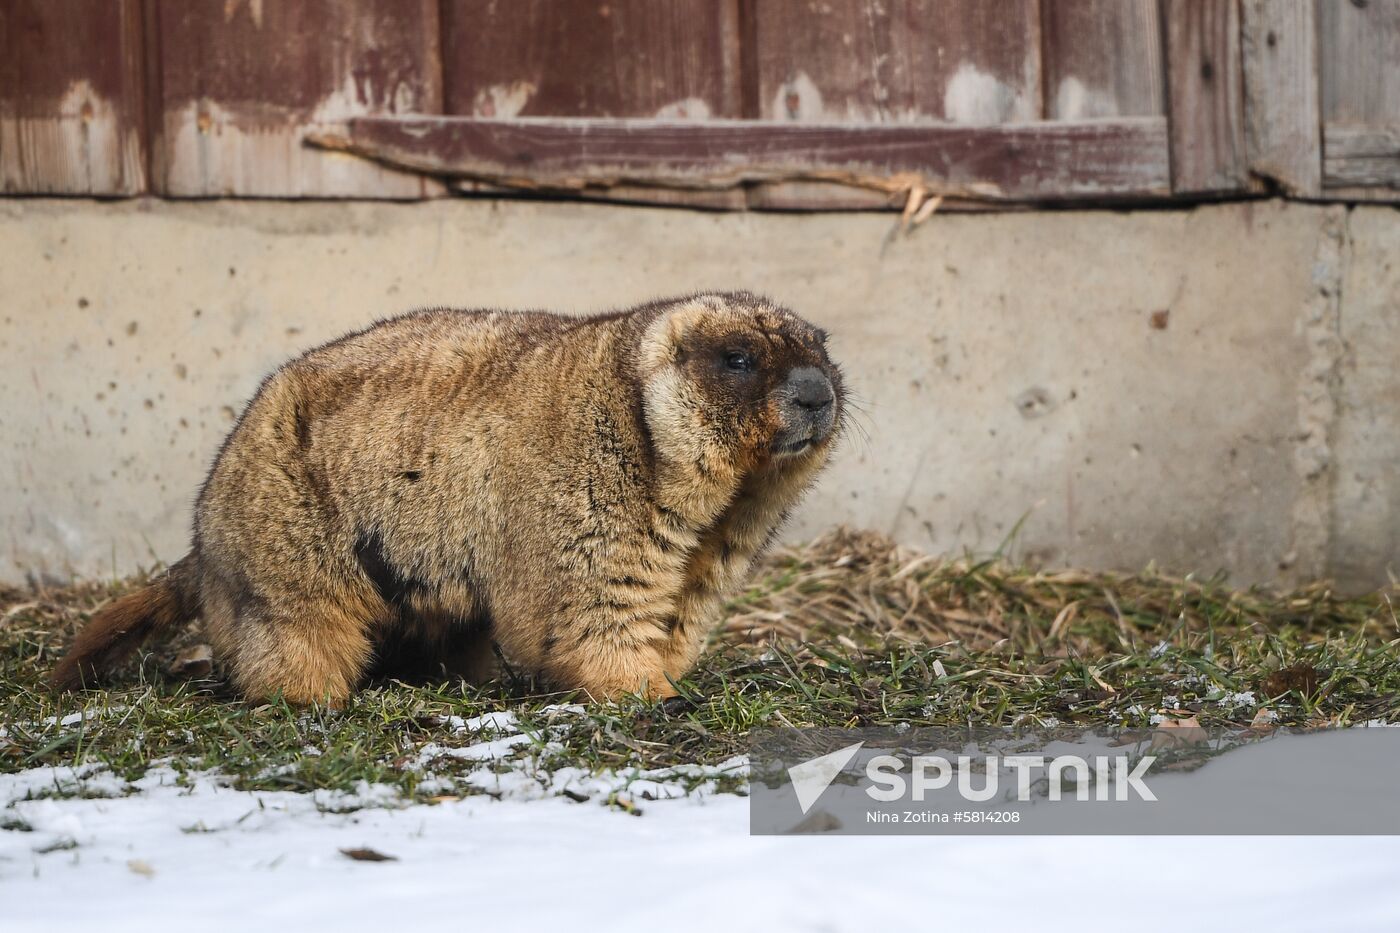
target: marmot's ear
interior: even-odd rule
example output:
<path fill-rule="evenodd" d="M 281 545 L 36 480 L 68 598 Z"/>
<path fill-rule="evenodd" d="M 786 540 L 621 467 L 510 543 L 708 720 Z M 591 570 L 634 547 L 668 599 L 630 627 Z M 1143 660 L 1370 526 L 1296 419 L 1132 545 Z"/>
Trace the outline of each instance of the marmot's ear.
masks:
<path fill-rule="evenodd" d="M 641 342 L 638 365 L 644 379 L 662 368 L 682 361 L 687 339 L 700 319 L 712 310 L 697 302 L 692 302 L 670 308 L 659 315 L 649 326 Z"/>

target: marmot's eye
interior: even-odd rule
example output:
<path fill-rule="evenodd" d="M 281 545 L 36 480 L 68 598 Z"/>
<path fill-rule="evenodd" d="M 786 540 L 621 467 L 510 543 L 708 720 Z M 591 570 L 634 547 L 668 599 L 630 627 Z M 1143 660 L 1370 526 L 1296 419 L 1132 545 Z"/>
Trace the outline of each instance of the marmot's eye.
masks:
<path fill-rule="evenodd" d="M 753 370 L 753 362 L 749 355 L 740 351 L 731 351 L 725 354 L 725 364 L 728 370 L 732 372 L 747 372 Z"/>

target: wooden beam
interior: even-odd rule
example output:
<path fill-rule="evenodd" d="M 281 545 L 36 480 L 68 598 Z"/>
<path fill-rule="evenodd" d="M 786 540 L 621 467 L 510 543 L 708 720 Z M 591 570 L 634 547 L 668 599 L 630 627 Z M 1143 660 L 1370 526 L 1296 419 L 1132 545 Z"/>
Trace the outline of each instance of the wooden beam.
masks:
<path fill-rule="evenodd" d="M 486 118 L 559 117 L 671 118 L 698 122 L 745 117 L 740 90 L 739 0 L 569 0 L 512 0 L 506 4 L 475 0 L 442 0 L 443 114 Z M 619 187 L 606 192 L 605 199 L 741 210 L 747 201 L 743 190 L 701 191 Z M 459 182 L 468 193 L 490 193 L 477 182 Z"/>
<path fill-rule="evenodd" d="M 548 119 L 494 120 L 444 117 L 352 118 L 341 131 L 314 135 L 313 144 L 363 155 L 394 167 L 521 188 L 567 190 L 635 184 L 698 190 L 729 188 L 748 183 L 794 180 L 828 181 L 892 192 L 918 187 L 932 193 L 992 201 L 1087 200 L 1167 195 L 1169 188 L 1166 122 L 1160 118 L 999 125 L 799 123 L 763 121 L 713 121 L 702 124 L 658 120 Z"/>
<path fill-rule="evenodd" d="M 1249 177 L 1244 131 L 1238 0 L 1162 0 L 1167 39 L 1168 87 L 1173 192 L 1180 194 L 1226 194 L 1247 190 Z"/>
<path fill-rule="evenodd" d="M 1308 197 L 1320 196 L 1322 181 L 1321 121 L 1319 95 L 1316 11 L 1312 0 L 1244 0 L 1242 11 L 1242 53 L 1245 83 L 1246 141 L 1249 171 L 1276 183 L 1289 195 Z"/>

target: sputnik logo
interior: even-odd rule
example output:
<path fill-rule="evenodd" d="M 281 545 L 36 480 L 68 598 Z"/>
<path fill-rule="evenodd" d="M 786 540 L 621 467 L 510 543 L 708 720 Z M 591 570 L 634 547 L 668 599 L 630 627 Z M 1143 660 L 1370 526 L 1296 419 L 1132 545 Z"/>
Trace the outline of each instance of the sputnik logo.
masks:
<path fill-rule="evenodd" d="M 788 768 L 788 773 L 802 813 L 806 814 L 836 777 L 843 771 L 858 750 L 864 745 L 862 741 Z"/>

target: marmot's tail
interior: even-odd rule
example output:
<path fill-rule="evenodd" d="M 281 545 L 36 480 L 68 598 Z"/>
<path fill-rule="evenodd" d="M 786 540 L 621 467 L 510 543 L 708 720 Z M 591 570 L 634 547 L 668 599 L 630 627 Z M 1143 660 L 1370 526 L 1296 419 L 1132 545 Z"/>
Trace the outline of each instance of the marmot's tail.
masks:
<path fill-rule="evenodd" d="M 51 685 L 57 690 L 72 690 L 96 685 L 101 673 L 137 648 L 151 634 L 172 628 L 194 616 L 198 610 L 198 590 L 194 554 L 190 554 L 171 566 L 164 574 L 142 589 L 119 598 L 102 608 L 82 630 L 72 646 L 51 674 Z"/>

